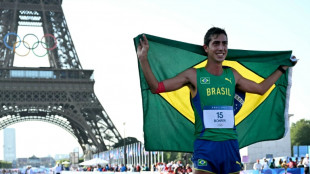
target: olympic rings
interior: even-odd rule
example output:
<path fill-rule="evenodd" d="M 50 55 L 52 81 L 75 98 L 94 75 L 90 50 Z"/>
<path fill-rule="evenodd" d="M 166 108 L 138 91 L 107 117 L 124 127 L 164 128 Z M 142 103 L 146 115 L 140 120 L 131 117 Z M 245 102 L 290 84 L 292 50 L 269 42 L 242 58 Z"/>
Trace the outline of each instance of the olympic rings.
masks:
<path fill-rule="evenodd" d="M 4 38 L 5 39 L 3 39 L 5 46 L 11 50 L 13 50 L 13 47 L 9 46 L 7 42 L 6 41 L 8 36 L 10 35 L 14 35 L 18 37 L 20 41 L 19 40 L 19 44 L 16 48 L 20 46 L 21 39 L 20 38 L 16 33 L 10 32 L 11 33 L 7 33 Z"/>
<path fill-rule="evenodd" d="M 29 48 L 29 44 L 23 40 L 24 41 L 18 41 L 14 43 L 13 48 L 13 52 L 18 55 L 22 57 L 26 56 L 30 53 L 30 49 L 28 49 L 28 52 L 24 55 L 19 54 L 14 50 L 17 48 L 16 45 L 18 42 L 20 45 L 20 42 L 23 42 L 24 46 L 27 48 L 25 45 L 25 42 L 28 46 Z"/>
<path fill-rule="evenodd" d="M 57 40 L 55 36 L 51 34 L 46 34 L 39 40 L 37 36 L 34 34 L 30 33 L 25 35 L 21 41 L 21 39 L 17 34 L 13 32 L 10 32 L 6 34 L 3 40 L 6 47 L 11 50 L 16 54 L 20 56 L 27 56 L 30 52 L 30 50 L 32 50 L 33 54 L 37 56 L 38 57 L 44 57 L 47 53 L 48 55 L 48 51 L 50 51 L 54 50 L 57 46 Z M 18 48 L 21 44 L 22 42 L 24 46 L 29 51 L 25 54 L 21 54 L 16 52 L 16 48 Z M 43 55 L 38 55 L 34 50 L 38 47 L 40 43 L 45 50 L 46 48 L 46 53 Z M 13 46 L 10 46 L 8 43 L 8 38 L 11 34 L 12 35 L 16 36 L 19 40 L 19 41 L 14 42 Z M 51 37 L 53 39 L 54 45 L 51 47 L 49 47 L 47 43 L 43 41 L 44 38 L 47 39 L 47 37 Z M 31 48 L 30 45 L 30 44 L 24 40 L 30 36 L 31 36 L 35 38 L 36 40 L 32 46 Z"/>
<path fill-rule="evenodd" d="M 38 41 L 39 41 L 38 37 L 36 35 L 29 33 L 31 34 L 27 34 L 23 37 L 23 41 L 24 41 L 27 36 L 31 35 L 35 37 L 37 40 Z M 30 50 L 30 49 L 34 49 L 38 47 L 38 46 L 37 44 L 35 48 L 31 48 L 24 45 L 26 48 Z M 24 43 L 26 42 L 23 42 L 23 44 Z M 28 45 L 29 47 L 29 44 Z"/>
<path fill-rule="evenodd" d="M 51 50 L 55 49 L 57 45 L 57 41 L 55 37 L 56 36 L 54 36 L 51 34 L 46 34 L 41 38 L 41 45 L 46 49 L 43 45 L 42 44 L 43 43 L 42 40 L 43 38 L 48 36 L 53 38 L 54 40 L 54 46 L 51 48 L 47 48 L 47 50 L 51 51 Z M 46 43 L 45 45 L 47 46 Z"/>
<path fill-rule="evenodd" d="M 35 53 L 34 50 L 35 49 L 32 49 L 33 53 L 38 57 L 44 57 L 48 52 L 47 48 L 46 50 L 46 53 L 45 54 L 40 56 Z M 44 43 L 46 47 L 47 45 L 45 42 L 38 41 L 34 43 L 33 46 L 36 44 L 39 45 L 39 42 L 41 42 L 42 45 Z M 44 46 L 43 45 L 43 47 L 44 47 Z"/>

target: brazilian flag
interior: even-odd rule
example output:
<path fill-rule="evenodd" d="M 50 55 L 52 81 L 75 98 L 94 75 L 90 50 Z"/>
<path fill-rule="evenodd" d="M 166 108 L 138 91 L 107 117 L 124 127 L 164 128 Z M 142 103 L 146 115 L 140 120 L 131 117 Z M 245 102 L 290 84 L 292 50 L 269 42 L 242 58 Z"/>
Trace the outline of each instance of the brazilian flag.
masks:
<path fill-rule="evenodd" d="M 188 87 L 184 87 L 176 91 L 157 94 L 152 94 L 144 77 L 140 64 L 139 69 L 143 108 L 143 127 L 144 133 L 145 149 L 149 151 L 168 151 L 189 152 L 193 152 L 194 132 L 194 126 L 195 122 L 193 110 L 191 106 L 190 93 Z M 269 140 L 276 140 L 282 138 L 286 133 L 288 126 L 288 106 L 290 86 L 291 68 L 279 78 L 279 79 L 264 95 L 260 95 L 236 91 L 234 106 L 235 118 L 235 122 L 238 135 L 238 139 L 240 148 L 244 147 L 257 142 Z M 204 67 L 207 62 L 207 56 L 202 46 L 162 38 L 146 34 L 150 47 L 148 54 L 148 59 L 152 70 L 156 78 L 160 81 L 176 76 L 179 73 L 191 67 L 197 68 Z M 243 77 L 249 79 L 258 83 L 262 81 L 275 71 L 279 65 L 285 65 L 292 66 L 290 59 L 292 51 L 256 51 L 229 49 L 227 57 L 222 66 L 231 67 L 238 71 Z M 134 38 L 135 48 L 137 49 L 141 35 Z"/>

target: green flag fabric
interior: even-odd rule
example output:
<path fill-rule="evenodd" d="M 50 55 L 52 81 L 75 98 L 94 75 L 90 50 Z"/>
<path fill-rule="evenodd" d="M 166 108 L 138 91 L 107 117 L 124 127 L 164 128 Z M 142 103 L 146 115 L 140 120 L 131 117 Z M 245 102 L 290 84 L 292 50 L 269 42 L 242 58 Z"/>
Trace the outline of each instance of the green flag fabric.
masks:
<path fill-rule="evenodd" d="M 145 148 L 148 151 L 166 151 L 193 152 L 194 132 L 194 113 L 191 105 L 189 88 L 185 87 L 175 91 L 156 94 L 152 94 L 145 79 L 139 64 L 139 70 L 143 109 L 143 125 Z M 288 127 L 288 108 L 289 94 L 291 83 L 291 68 L 279 78 L 279 79 L 264 95 L 260 95 L 236 91 L 234 104 L 235 122 L 238 138 L 240 148 L 262 141 L 281 139 L 285 134 Z M 204 67 L 207 62 L 207 56 L 202 46 L 172 40 L 145 34 L 149 42 L 149 46 L 148 59 L 152 70 L 156 78 L 160 81 L 176 76 L 179 73 L 191 67 L 197 68 Z M 292 66 L 290 59 L 292 51 L 256 51 L 229 49 L 226 59 L 223 63 L 223 66 L 231 67 L 235 69 L 244 77 L 258 83 L 262 81 L 277 69 L 279 65 L 285 65 Z M 137 49 L 141 35 L 134 38 L 135 49 Z"/>

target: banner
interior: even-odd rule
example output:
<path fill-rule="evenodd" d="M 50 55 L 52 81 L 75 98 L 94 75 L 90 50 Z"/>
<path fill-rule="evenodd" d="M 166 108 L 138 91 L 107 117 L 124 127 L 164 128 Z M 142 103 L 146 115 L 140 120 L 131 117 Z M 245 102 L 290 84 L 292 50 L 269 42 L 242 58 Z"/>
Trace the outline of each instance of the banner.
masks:
<path fill-rule="evenodd" d="M 194 114 L 191 105 L 189 88 L 184 87 L 176 91 L 157 94 L 152 94 L 145 79 L 139 64 L 140 82 L 142 97 L 145 149 L 148 151 L 176 151 L 193 152 L 194 130 Z M 258 95 L 236 91 L 234 108 L 236 129 L 238 133 L 238 139 L 240 148 L 260 141 L 281 139 L 285 134 L 288 127 L 288 106 L 291 70 L 289 70 L 263 95 Z M 160 81 L 173 77 L 185 70 L 192 67 L 197 68 L 204 67 L 207 62 L 207 56 L 202 46 L 162 38 L 146 34 L 150 47 L 148 54 L 148 59 L 153 72 L 156 78 Z M 227 57 L 222 66 L 231 67 L 238 71 L 242 76 L 258 83 L 262 81 L 277 69 L 279 65 L 286 65 L 293 66 L 290 61 L 291 51 L 254 51 L 229 49 Z M 140 35 L 134 39 L 136 50 L 139 43 Z"/>

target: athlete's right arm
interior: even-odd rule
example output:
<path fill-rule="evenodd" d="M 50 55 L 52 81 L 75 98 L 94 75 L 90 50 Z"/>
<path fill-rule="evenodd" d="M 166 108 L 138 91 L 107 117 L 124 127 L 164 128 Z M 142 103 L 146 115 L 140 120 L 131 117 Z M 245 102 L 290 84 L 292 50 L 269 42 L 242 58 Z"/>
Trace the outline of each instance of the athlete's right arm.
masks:
<path fill-rule="evenodd" d="M 156 91 L 158 87 L 158 81 L 154 75 L 149 64 L 148 59 L 148 54 L 149 46 L 148 41 L 145 35 L 143 35 L 143 41 L 141 38 L 137 50 L 137 56 L 139 60 L 144 76 L 149 86 L 152 93 L 156 93 Z M 191 91 L 193 92 L 194 81 L 192 81 L 192 80 L 197 78 L 192 77 L 197 74 L 196 73 L 195 69 L 191 68 L 183 72 L 172 78 L 162 81 L 164 85 L 165 89 L 165 92 L 173 91 L 178 89 L 186 85 L 190 87 Z"/>

